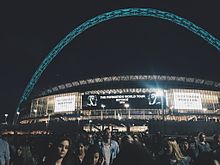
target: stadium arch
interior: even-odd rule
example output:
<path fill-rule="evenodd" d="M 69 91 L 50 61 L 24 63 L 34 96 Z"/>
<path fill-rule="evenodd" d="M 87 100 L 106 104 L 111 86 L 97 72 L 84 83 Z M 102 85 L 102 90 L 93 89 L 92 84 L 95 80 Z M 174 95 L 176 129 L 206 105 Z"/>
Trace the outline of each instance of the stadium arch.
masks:
<path fill-rule="evenodd" d="M 93 18 L 88 20 L 80 25 L 63 38 L 52 50 L 47 56 L 41 63 L 37 70 L 36 70 L 28 84 L 25 89 L 20 99 L 17 107 L 16 112 L 19 112 L 20 106 L 24 101 L 28 99 L 29 96 L 35 85 L 45 69 L 61 50 L 75 38 L 80 34 L 91 27 L 92 27 L 102 22 L 110 20 L 116 18 L 124 17 L 137 16 L 145 16 L 158 18 L 170 21 L 185 28 L 199 36 L 213 46 L 219 51 L 220 51 L 220 41 L 216 38 L 200 27 L 191 22 L 184 18 L 178 16 L 172 13 L 150 8 L 127 8 L 125 9 L 120 9 L 108 12 L 97 16 Z"/>

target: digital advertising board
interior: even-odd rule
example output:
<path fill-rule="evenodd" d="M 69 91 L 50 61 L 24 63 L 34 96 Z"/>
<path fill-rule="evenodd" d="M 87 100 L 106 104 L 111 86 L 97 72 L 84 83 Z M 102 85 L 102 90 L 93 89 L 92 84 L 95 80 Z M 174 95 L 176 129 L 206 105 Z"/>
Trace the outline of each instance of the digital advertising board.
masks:
<path fill-rule="evenodd" d="M 137 109 L 160 109 L 162 106 L 161 96 L 156 95 L 156 92 L 148 92 L 150 93 L 138 94 L 119 94 L 99 95 L 83 95 L 82 98 L 83 105 L 83 109 L 99 109 L 103 108 L 101 105 L 104 105 L 104 108 L 108 109 L 126 109 L 125 104 L 129 104 L 129 107 L 126 108 Z M 163 106 L 165 106 L 166 102 L 164 96 L 163 99 Z"/>

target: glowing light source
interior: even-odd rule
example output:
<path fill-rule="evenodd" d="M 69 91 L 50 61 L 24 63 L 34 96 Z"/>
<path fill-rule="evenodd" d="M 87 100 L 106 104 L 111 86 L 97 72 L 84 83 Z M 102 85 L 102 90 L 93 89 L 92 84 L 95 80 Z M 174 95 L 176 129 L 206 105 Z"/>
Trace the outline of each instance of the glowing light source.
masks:
<path fill-rule="evenodd" d="M 3 115 L 5 115 L 5 122 L 7 125 L 7 120 L 8 114 L 7 113 Z"/>
<path fill-rule="evenodd" d="M 103 104 L 101 104 L 101 107 L 104 109 L 106 106 Z"/>
<path fill-rule="evenodd" d="M 125 103 L 124 106 L 126 109 L 130 107 L 131 106 L 127 103 Z"/>
<path fill-rule="evenodd" d="M 156 92 L 157 97 L 158 96 L 162 96 L 161 97 L 165 94 L 164 93 L 162 89 L 158 89 Z"/>

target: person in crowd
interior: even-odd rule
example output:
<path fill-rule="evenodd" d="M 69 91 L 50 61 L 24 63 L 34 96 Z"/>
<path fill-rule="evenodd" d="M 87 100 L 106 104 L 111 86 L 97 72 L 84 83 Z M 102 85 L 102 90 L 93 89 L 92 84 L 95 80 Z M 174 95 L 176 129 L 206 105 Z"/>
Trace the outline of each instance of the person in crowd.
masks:
<path fill-rule="evenodd" d="M 25 162 L 24 157 L 22 153 L 22 147 L 20 146 L 18 146 L 16 150 L 16 151 L 13 161 L 12 160 L 11 165 L 25 165 Z"/>
<path fill-rule="evenodd" d="M 135 134 L 131 137 L 133 137 L 134 143 L 141 145 L 140 139 L 138 135 L 136 134 Z"/>
<path fill-rule="evenodd" d="M 37 163 L 34 156 L 33 156 L 31 148 L 31 141 L 29 136 L 25 135 L 23 138 L 25 139 L 23 139 L 24 141 L 20 144 L 22 145 L 18 145 L 21 147 L 21 154 L 24 160 L 24 164 L 27 165 L 35 165 Z"/>
<path fill-rule="evenodd" d="M 157 158 L 159 153 L 162 149 L 163 143 L 163 135 L 162 137 L 161 132 L 158 131 L 154 136 L 153 134 L 152 140 L 150 146 L 151 144 L 151 149 L 153 153 L 153 156 Z"/>
<path fill-rule="evenodd" d="M 199 154 L 199 155 L 194 162 L 193 165 L 204 165 L 202 164 L 207 165 L 220 165 L 219 161 L 215 158 L 212 152 L 203 152 Z"/>
<path fill-rule="evenodd" d="M 215 134 L 213 137 L 213 142 L 212 146 L 213 150 L 213 153 L 217 160 L 220 162 L 220 134 Z"/>
<path fill-rule="evenodd" d="M 198 134 L 198 139 L 197 148 L 198 146 L 197 151 L 197 156 L 202 153 L 205 152 L 210 152 L 211 150 L 211 148 L 209 144 L 206 140 L 206 136 L 205 133 L 201 132 Z"/>
<path fill-rule="evenodd" d="M 92 133 L 88 133 L 87 138 L 87 140 L 88 144 L 93 145 L 94 143 L 94 141 Z"/>
<path fill-rule="evenodd" d="M 7 137 L 7 141 L 9 145 L 10 159 L 10 164 L 12 165 L 13 162 L 16 154 L 16 148 L 14 138 L 15 140 L 16 136 L 9 136 L 11 137 Z"/>
<path fill-rule="evenodd" d="M 9 165 L 10 163 L 10 153 L 9 146 L 8 142 L 4 140 L 0 137 L 0 165 Z"/>
<path fill-rule="evenodd" d="M 188 139 L 183 139 L 183 140 L 181 144 L 181 151 L 184 156 L 187 156 L 191 158 L 191 159 L 190 163 L 194 162 L 194 161 L 196 158 L 196 151 L 195 146 L 197 146 L 193 144 L 195 143 L 192 138 L 190 142 L 190 139 L 186 138 Z"/>
<path fill-rule="evenodd" d="M 100 149 L 97 145 L 91 145 L 88 150 L 86 154 L 86 156 L 83 162 L 83 165 L 104 165 L 104 158 Z"/>
<path fill-rule="evenodd" d="M 167 141 L 166 139 L 163 147 L 163 154 L 159 157 L 157 161 L 158 161 L 158 164 L 169 165 L 189 165 L 190 161 L 190 157 L 184 157 L 184 156 L 181 151 L 179 146 L 176 141 L 177 140 L 172 139 L 168 139 Z"/>
<path fill-rule="evenodd" d="M 81 141 L 77 142 L 76 149 L 75 157 L 75 161 L 77 165 L 82 165 L 83 163 L 83 161 L 85 157 L 86 153 L 85 142 L 83 140 L 79 140 Z"/>
<path fill-rule="evenodd" d="M 87 133 L 85 147 L 85 149 L 88 150 L 90 146 L 94 144 L 94 139 L 92 133 Z"/>
<path fill-rule="evenodd" d="M 129 135 L 124 135 L 126 136 L 122 137 L 121 146 L 120 151 L 118 155 L 113 161 L 113 165 L 124 165 L 122 164 L 131 165 L 135 165 L 133 164 L 141 165 L 145 165 L 150 164 L 148 165 L 153 165 L 155 164 L 147 152 L 147 151 L 144 147 L 144 146 L 139 144 L 135 142 L 134 141 L 133 137 Z"/>
<path fill-rule="evenodd" d="M 181 147 L 181 151 L 184 156 L 187 156 L 192 157 L 193 156 L 193 152 L 190 147 L 190 144 L 187 139 L 183 139 Z"/>
<path fill-rule="evenodd" d="M 130 135 L 124 135 L 126 136 L 122 137 L 121 142 L 121 146 L 120 147 L 122 148 L 127 146 L 125 145 L 132 144 L 134 143 L 134 140 L 132 136 Z"/>
<path fill-rule="evenodd" d="M 120 148 L 122 136 L 121 134 L 117 134 L 117 135 L 114 136 L 116 137 L 111 137 L 118 143 L 119 147 Z"/>
<path fill-rule="evenodd" d="M 214 149 L 220 148 L 220 134 L 215 134 L 213 137 L 213 146 L 212 144 L 213 148 Z"/>
<path fill-rule="evenodd" d="M 72 142 L 70 138 L 64 136 L 57 140 L 53 146 L 53 150 L 51 151 L 50 156 L 46 159 L 45 164 L 46 165 L 73 165 L 75 164 L 74 159 L 74 155 L 71 150 L 71 146 Z"/>
<path fill-rule="evenodd" d="M 109 165 L 113 163 L 113 161 L 116 157 L 119 152 L 119 147 L 118 143 L 114 140 L 112 140 L 111 132 L 109 128 L 105 128 L 107 129 L 104 129 L 102 137 L 103 138 L 101 142 L 99 142 L 99 145 L 101 150 L 104 157 L 105 163 L 105 165 Z"/>
<path fill-rule="evenodd" d="M 31 147 L 30 147 L 29 143 L 25 143 L 27 144 L 21 146 L 22 154 L 22 155 L 24 159 L 24 163 L 27 165 L 34 165 L 35 164 L 35 160 L 33 155 L 31 151 Z"/>
<path fill-rule="evenodd" d="M 187 142 L 189 143 L 190 154 L 191 160 L 192 163 L 196 158 L 198 153 L 198 149 L 197 144 L 196 137 L 195 137 L 191 135 L 190 134 L 187 138 Z"/>
<path fill-rule="evenodd" d="M 45 162 L 47 158 L 50 154 L 52 150 L 53 146 L 53 142 L 52 141 L 48 141 L 47 145 L 43 154 L 42 158 L 42 162 Z"/>

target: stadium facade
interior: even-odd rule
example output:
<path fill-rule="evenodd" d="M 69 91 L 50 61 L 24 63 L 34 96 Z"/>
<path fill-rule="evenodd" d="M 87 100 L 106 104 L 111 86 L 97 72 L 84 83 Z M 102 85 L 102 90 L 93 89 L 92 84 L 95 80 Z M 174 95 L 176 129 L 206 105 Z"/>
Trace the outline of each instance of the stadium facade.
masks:
<path fill-rule="evenodd" d="M 194 78 L 158 75 L 126 75 L 124 76 L 115 76 L 81 80 L 58 85 L 54 87 L 45 90 L 33 96 L 29 102 L 30 103 L 22 106 L 26 111 L 21 118 L 20 122 L 22 123 L 38 118 L 38 121 L 45 120 L 47 121 L 60 116 L 62 120 L 103 120 L 107 119 L 124 120 L 139 120 L 154 119 L 177 120 L 197 120 L 200 118 L 211 119 L 219 121 L 220 99 L 220 83 L 212 81 Z"/>

